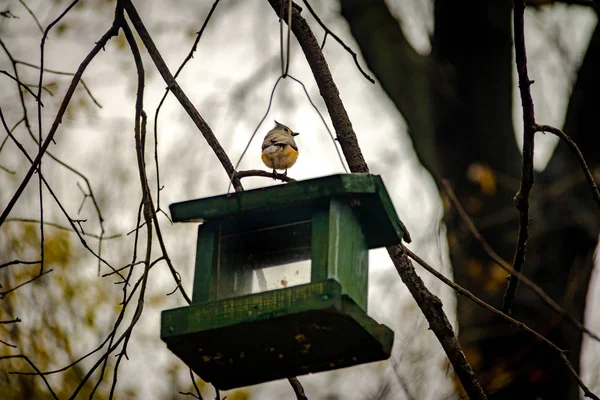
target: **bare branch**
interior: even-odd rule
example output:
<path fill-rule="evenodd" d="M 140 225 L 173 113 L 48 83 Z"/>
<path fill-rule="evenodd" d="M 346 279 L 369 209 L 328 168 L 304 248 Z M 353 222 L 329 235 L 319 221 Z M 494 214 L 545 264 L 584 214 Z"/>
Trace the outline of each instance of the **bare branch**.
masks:
<path fill-rule="evenodd" d="M 39 21 L 36 16 L 23 0 L 19 0 L 19 1 L 29 13 L 31 15 L 35 22 L 41 33 L 45 32 L 44 31 Z"/>
<path fill-rule="evenodd" d="M 158 158 L 158 116 L 164 102 L 169 92 L 169 88 L 167 88 L 156 109 L 154 119 L 154 150 L 157 186 L 157 197 L 156 199 L 157 207 L 160 211 L 160 176 Z M 190 51 L 182 63 L 177 70 L 173 77 L 175 79 L 177 78 L 187 63 L 192 59 L 194 54 L 197 49 L 197 46 L 208 23 L 212 16 L 220 0 L 215 0 L 208 14 L 196 36 L 195 40 Z"/>
<path fill-rule="evenodd" d="M 303 387 L 300 382 L 296 377 L 291 377 L 293 378 L 288 378 L 288 380 L 294 391 L 297 400 L 308 400 L 308 399 L 305 394 Z"/>
<path fill-rule="evenodd" d="M 535 130 L 545 133 L 545 132 L 549 132 L 557 136 L 561 139 L 566 142 L 575 154 L 583 172 L 587 181 L 591 188 L 593 198 L 599 208 L 600 208 L 600 192 L 595 182 L 593 175 L 590 170 L 582 154 L 577 145 L 569 136 L 559 129 L 551 126 L 545 125 L 536 125 Z"/>
<path fill-rule="evenodd" d="M 5 346 L 13 348 L 17 348 L 17 346 L 15 345 L 13 345 L 5 341 L 1 340 L 0 339 L 0 343 L 4 344 Z"/>
<path fill-rule="evenodd" d="M 21 320 L 20 318 L 16 318 L 16 319 L 1 321 L 0 320 L 0 324 L 6 324 L 17 323 L 21 322 Z"/>
<path fill-rule="evenodd" d="M 535 124 L 534 107 L 530 87 L 533 82 L 529 79 L 527 67 L 527 60 L 524 31 L 524 11 L 525 5 L 524 0 L 514 0 L 514 11 L 513 16 L 516 65 L 520 95 L 523 111 L 523 140 L 521 185 L 514 198 L 515 206 L 519 212 L 519 230 L 513 265 L 514 271 L 521 272 L 525 259 L 528 237 L 529 213 L 529 195 L 534 183 L 534 169 L 533 165 Z M 518 285 L 518 278 L 513 273 L 510 277 L 503 301 L 502 310 L 507 314 L 511 314 L 511 309 Z"/>
<path fill-rule="evenodd" d="M 49 269 L 51 270 L 48 270 L 38 274 L 34 277 L 10 289 L 5 291 L 1 291 L 0 294 L 0 299 L 4 299 L 7 295 L 32 282 L 53 271 L 53 269 Z"/>
<path fill-rule="evenodd" d="M 95 98 L 90 89 L 83 78 L 81 77 L 80 82 L 82 86 L 94 104 L 99 108 L 103 108 L 99 101 Z M 75 76 L 76 73 L 67 72 L 54 70 L 52 69 L 44 68 L 43 71 L 49 73 L 58 75 L 69 76 Z M 15 60 L 15 64 L 20 64 L 32 68 L 40 70 L 40 67 L 34 64 L 19 60 Z"/>
<path fill-rule="evenodd" d="M 25 84 L 20 81 L 20 80 L 13 76 L 11 74 L 4 70 L 0 70 L 0 74 L 1 73 L 7 76 L 15 81 L 18 85 L 22 87 L 35 98 L 36 101 L 38 102 L 43 106 L 39 97 Z"/>
<path fill-rule="evenodd" d="M 198 399 L 203 400 L 203 398 L 197 385 L 194 377 L 194 373 L 192 369 L 190 368 L 189 367 L 190 378 L 193 384 L 196 393 L 195 397 L 194 395 L 190 393 L 193 396 Z M 218 394 L 218 389 L 217 392 Z"/>
<path fill-rule="evenodd" d="M 401 245 L 388 247 L 388 252 L 401 278 L 408 288 L 427 319 L 431 328 L 440 342 L 455 370 L 457 376 L 461 382 L 467 394 L 473 399 L 485 399 L 486 396 L 463 352 L 450 324 L 443 310 L 441 301 L 427 289 L 420 277 L 416 274 Z M 304 18 L 300 14 L 298 7 L 293 5 L 292 30 L 303 50 L 330 115 L 337 134 L 337 138 L 351 171 L 357 173 L 369 171 L 346 111 L 340 98 L 339 93 L 318 42 Z M 276 13 L 280 13 L 280 0 L 268 0 Z"/>
<path fill-rule="evenodd" d="M 37 260 L 38 261 L 27 261 L 17 260 L 13 260 L 11 261 L 6 263 L 0 264 L 0 269 L 13 265 L 21 264 L 30 265 L 40 264 L 41 261 Z"/>
<path fill-rule="evenodd" d="M 592 393 L 582 381 L 572 366 L 565 354 L 567 351 L 560 348 L 552 342 L 525 324 L 511 317 L 507 314 L 495 308 L 477 297 L 467 290 L 452 281 L 436 270 L 409 249 L 404 248 L 409 257 L 415 261 L 425 269 L 441 281 L 453 289 L 458 293 L 468 298 L 476 304 L 491 312 L 523 330 L 528 332 L 557 352 L 558 352 L 564 362 L 571 373 L 578 382 L 586 397 L 589 397 L 595 400 L 600 400 L 596 395 Z"/>
<path fill-rule="evenodd" d="M 62 120 L 64 114 L 83 73 L 89 64 L 98 53 L 106 44 L 110 38 L 117 35 L 119 26 L 115 19 L 112 25 L 96 44 L 80 65 L 72 80 L 70 85 L 64 97 L 50 130 L 48 134 L 19 187 L 0 216 L 0 226 L 2 225 L 10 212 L 23 192 L 33 174 L 36 170 L 44 154 L 54 137 Z"/>
<path fill-rule="evenodd" d="M 76 233 L 82 244 L 91 254 L 114 271 L 115 269 L 105 260 L 93 251 L 76 228 L 74 220 L 69 216 L 66 210 L 50 186 L 45 179 L 42 174 L 40 174 L 45 185 L 48 191 L 55 201 L 69 222 L 71 226 L 74 233 Z M 3 115 L 1 107 L 0 110 L 0 120 L 8 134 L 19 149 L 22 152 L 32 165 L 34 161 L 29 155 L 22 145 L 16 139 L 9 130 Z M 124 279 L 120 273 L 118 274 Z"/>
<path fill-rule="evenodd" d="M 81 235 L 96 239 L 102 238 L 98 235 L 86 232 L 75 231 L 74 229 L 52 222 L 44 221 L 45 226 L 50 226 L 58 229 L 70 232 L 77 233 L 81 234 Z M 36 219 L 18 218 L 7 218 L 5 222 L 12 222 L 35 223 L 39 223 L 40 221 Z M 118 238 L 123 236 L 123 234 L 115 234 L 108 236 L 102 237 L 103 240 L 108 240 Z"/>
<path fill-rule="evenodd" d="M 4 359 L 8 359 L 19 358 L 24 359 L 31 367 L 36 373 L 32 375 L 37 375 L 41 377 L 50 393 L 54 399 L 58 400 L 58 398 L 56 394 L 45 377 L 36 366 L 27 356 L 20 354 L 18 355 L 0 356 L 0 360 Z"/>
<path fill-rule="evenodd" d="M 600 337 L 588 329 L 580 322 L 572 316 L 557 303 L 538 286 L 532 281 L 521 273 L 514 270 L 512 266 L 497 254 L 488 243 L 475 226 L 472 220 L 468 215 L 460 203 L 448 181 L 444 179 L 441 183 L 448 197 L 456 209 L 459 215 L 468 228 L 471 233 L 481 245 L 486 254 L 498 265 L 509 273 L 514 275 L 524 284 L 528 287 L 546 304 L 558 314 L 566 318 L 579 330 L 587 334 L 595 340 L 600 341 Z"/>
<path fill-rule="evenodd" d="M 278 179 L 284 182 L 296 182 L 296 180 L 283 174 L 264 171 L 262 170 L 246 170 L 244 171 L 240 171 L 236 172 L 236 177 L 242 179 L 242 178 L 255 176 L 260 177 L 266 177 L 274 179 Z"/>
<path fill-rule="evenodd" d="M 229 158 L 212 131 L 210 127 L 204 120 L 187 96 L 180 87 L 172 75 L 144 25 L 134 6 L 130 0 L 123 0 L 124 7 L 132 23 L 154 62 L 156 67 L 172 92 L 198 128 L 217 157 L 238 191 L 243 189 L 239 180 L 235 178 L 235 170 Z"/>
<path fill-rule="evenodd" d="M 359 63 L 357 54 L 336 35 L 322 22 L 309 3 L 308 0 L 302 0 L 311 14 L 320 25 L 325 31 L 325 35 L 321 46 L 319 47 L 323 50 L 327 36 L 328 35 L 332 36 L 349 54 L 351 54 L 357 67 L 361 73 L 367 80 L 373 84 L 375 84 L 375 80 L 361 67 Z"/>

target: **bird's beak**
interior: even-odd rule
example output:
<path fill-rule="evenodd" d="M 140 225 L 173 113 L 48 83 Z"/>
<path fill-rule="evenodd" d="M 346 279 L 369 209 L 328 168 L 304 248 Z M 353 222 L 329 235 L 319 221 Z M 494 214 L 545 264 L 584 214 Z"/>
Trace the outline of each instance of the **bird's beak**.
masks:
<path fill-rule="evenodd" d="M 296 136 L 300 134 L 299 132 L 292 132 L 292 136 Z"/>

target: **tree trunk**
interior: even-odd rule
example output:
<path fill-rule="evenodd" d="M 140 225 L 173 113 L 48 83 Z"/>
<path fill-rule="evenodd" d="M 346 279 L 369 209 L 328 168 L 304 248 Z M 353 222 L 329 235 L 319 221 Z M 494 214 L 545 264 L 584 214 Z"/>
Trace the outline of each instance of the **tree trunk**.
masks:
<path fill-rule="evenodd" d="M 478 228 L 495 251 L 510 263 L 515 250 L 518 225 L 518 213 L 511 200 L 519 187 L 521 157 L 514 136 L 512 113 L 513 70 L 512 11 L 511 2 L 481 1 L 469 3 L 468 10 L 448 1 L 436 0 L 432 54 L 420 56 L 410 45 L 383 0 L 341 1 L 343 13 L 368 65 L 406 120 L 419 158 L 436 179 L 447 178 Z M 546 170 L 538 176 L 532 193 L 530 238 L 523 272 L 577 319 L 582 321 L 594 253 L 600 228 L 600 218 L 574 156 L 561 142 Z M 458 297 L 459 338 L 488 395 L 495 399 L 578 398 L 578 385 L 567 371 L 558 354 L 526 333 L 487 312 L 463 297 Z M 448 210 L 445 220 L 456 282 L 497 308 L 501 308 L 507 273 L 493 264 L 453 210 Z M 571 98 L 565 129 L 585 149 L 597 149 L 600 138 L 594 124 L 594 95 L 599 92 L 600 77 L 592 72 L 600 68 L 600 39 L 596 28 Z M 569 359 L 578 370 L 582 334 L 555 314 L 524 286 L 520 285 L 513 308 L 513 316 L 545 335 L 560 347 L 570 350 Z M 590 164 L 600 164 L 600 152 L 583 151 Z M 580 183 L 569 187 L 574 180 Z"/>

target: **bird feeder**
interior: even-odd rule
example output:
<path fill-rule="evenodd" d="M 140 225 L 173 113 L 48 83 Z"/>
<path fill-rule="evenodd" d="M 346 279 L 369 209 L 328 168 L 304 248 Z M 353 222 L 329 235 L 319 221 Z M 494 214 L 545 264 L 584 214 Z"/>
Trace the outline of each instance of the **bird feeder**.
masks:
<path fill-rule="evenodd" d="M 236 193 L 172 204 L 170 210 L 174 222 L 199 222 L 192 301 L 190 306 L 162 311 L 161 337 L 168 347 L 204 380 L 223 390 L 289 377 L 350 366 L 390 358 L 394 332 L 367 316 L 368 278 L 368 249 L 410 242 L 408 233 L 399 219 L 381 178 L 367 174 L 341 174 Z"/>

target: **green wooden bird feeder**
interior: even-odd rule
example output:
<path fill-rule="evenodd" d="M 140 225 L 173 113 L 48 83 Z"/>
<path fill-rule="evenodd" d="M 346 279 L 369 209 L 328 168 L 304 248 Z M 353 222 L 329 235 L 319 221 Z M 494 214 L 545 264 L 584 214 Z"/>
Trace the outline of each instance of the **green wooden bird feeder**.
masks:
<path fill-rule="evenodd" d="M 385 359 L 390 356 L 394 334 L 388 327 L 379 324 L 367 315 L 368 279 L 368 249 L 411 241 L 408 233 L 399 219 L 380 176 L 364 174 L 341 174 L 231 194 L 177 203 L 170 206 L 173 222 L 203 222 L 199 227 L 192 301 L 190 306 L 162 311 L 161 337 L 170 349 L 203 379 L 219 389 L 227 389 Z"/>

